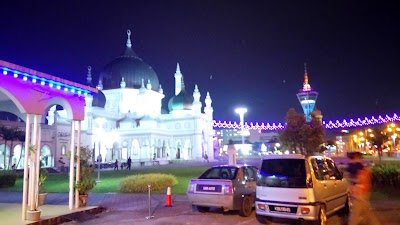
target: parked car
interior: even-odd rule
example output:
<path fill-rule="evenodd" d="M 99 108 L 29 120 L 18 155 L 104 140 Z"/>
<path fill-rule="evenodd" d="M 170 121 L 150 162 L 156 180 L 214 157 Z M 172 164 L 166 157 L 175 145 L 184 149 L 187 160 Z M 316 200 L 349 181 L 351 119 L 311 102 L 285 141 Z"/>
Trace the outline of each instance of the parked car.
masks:
<path fill-rule="evenodd" d="M 246 217 L 251 215 L 254 205 L 256 187 L 257 167 L 248 165 L 220 165 L 211 167 L 196 179 L 191 180 L 188 186 L 187 194 L 189 202 L 200 212 L 206 212 L 212 207 L 216 207 L 221 208 L 225 211 L 234 210 L 239 210 L 239 215 Z"/>
<path fill-rule="evenodd" d="M 341 209 L 345 211 L 349 209 L 348 185 L 347 181 L 337 167 L 332 159 L 324 156 L 307 156 L 296 154 L 272 155 L 265 156 L 259 169 L 257 180 L 256 197 L 256 217 L 259 222 L 263 224 L 267 223 L 272 217 L 313 221 L 317 224 L 327 224 L 327 216 L 339 211 Z"/>

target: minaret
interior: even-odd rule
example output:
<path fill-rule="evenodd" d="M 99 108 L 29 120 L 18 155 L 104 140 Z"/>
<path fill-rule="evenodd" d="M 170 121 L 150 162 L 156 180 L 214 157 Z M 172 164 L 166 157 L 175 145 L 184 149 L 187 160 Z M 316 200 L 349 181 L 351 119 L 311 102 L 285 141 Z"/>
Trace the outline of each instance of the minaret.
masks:
<path fill-rule="evenodd" d="M 103 88 L 102 80 L 99 80 L 98 85 L 95 87 L 99 90 L 102 90 Z"/>
<path fill-rule="evenodd" d="M 88 66 L 87 69 L 88 69 L 87 80 L 87 85 L 91 87 L 94 87 L 92 86 L 92 82 L 91 69 L 92 69 L 91 66 Z"/>
<path fill-rule="evenodd" d="M 205 116 L 204 137 L 205 150 L 210 160 L 214 160 L 213 137 L 214 133 L 213 126 L 213 109 L 211 105 L 212 101 L 209 93 L 208 91 L 205 100 L 205 106 L 204 110 Z"/>
<path fill-rule="evenodd" d="M 174 76 L 175 78 L 175 95 L 177 95 L 181 92 L 182 88 L 183 78 L 181 77 L 183 77 L 181 72 L 180 69 L 179 63 L 177 63 L 176 72 Z"/>
<path fill-rule="evenodd" d="M 198 88 L 197 84 L 196 83 L 195 88 L 193 94 L 194 102 L 193 100 L 193 105 L 194 113 L 196 114 L 200 114 L 201 112 L 202 104 L 200 100 L 201 95 Z"/>
<path fill-rule="evenodd" d="M 212 121 L 213 119 L 213 107 L 211 105 L 212 101 L 209 93 L 208 91 L 206 97 L 205 102 L 205 106 L 204 111 L 208 119 Z"/>
<path fill-rule="evenodd" d="M 149 90 L 151 90 L 152 86 L 149 78 L 146 86 L 146 88 Z"/>
<path fill-rule="evenodd" d="M 124 79 L 124 78 L 123 76 L 120 84 L 120 85 L 121 88 L 125 88 L 126 87 L 126 83 Z"/>
<path fill-rule="evenodd" d="M 297 94 L 298 99 L 303 109 L 306 119 L 307 122 L 310 122 L 312 118 L 311 117 L 311 113 L 314 109 L 318 95 L 318 92 L 314 91 L 311 87 L 308 80 L 308 75 L 306 65 L 306 63 L 304 63 L 304 80 L 303 89 L 300 90 Z"/>
<path fill-rule="evenodd" d="M 146 91 L 146 89 L 144 83 L 144 79 L 142 79 L 141 88 L 140 86 L 139 92 L 140 94 L 144 94 Z"/>

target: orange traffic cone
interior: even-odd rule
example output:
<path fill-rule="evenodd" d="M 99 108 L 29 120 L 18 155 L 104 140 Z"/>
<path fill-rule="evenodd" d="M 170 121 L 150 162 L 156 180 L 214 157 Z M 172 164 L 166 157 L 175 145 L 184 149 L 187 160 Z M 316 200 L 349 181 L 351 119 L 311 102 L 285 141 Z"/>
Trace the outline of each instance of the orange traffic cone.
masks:
<path fill-rule="evenodd" d="M 165 206 L 167 207 L 171 207 L 173 206 L 172 204 L 172 200 L 171 189 L 170 185 L 168 185 L 167 190 L 166 202 Z"/>

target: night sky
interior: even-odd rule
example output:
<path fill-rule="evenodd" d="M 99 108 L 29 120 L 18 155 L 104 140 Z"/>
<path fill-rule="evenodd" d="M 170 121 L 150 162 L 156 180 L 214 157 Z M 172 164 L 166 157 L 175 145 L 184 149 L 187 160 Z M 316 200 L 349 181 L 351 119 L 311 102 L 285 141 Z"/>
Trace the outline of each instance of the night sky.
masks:
<path fill-rule="evenodd" d="M 174 92 L 174 75 L 177 61 L 181 66 L 187 92 L 193 93 L 194 84 L 198 84 L 203 101 L 207 91 L 210 91 L 214 109 L 214 118 L 218 120 L 240 120 L 233 110 L 238 106 L 246 106 L 249 110 L 244 119 L 249 122 L 283 122 L 288 108 L 295 108 L 298 112 L 302 111 L 296 96 L 303 83 L 304 65 L 306 61 L 311 87 L 319 92 L 317 107 L 321 110 L 325 120 L 355 118 L 397 112 L 400 106 L 399 92 L 400 82 L 399 32 L 400 8 L 389 1 L 260 1 L 106 1 L 46 1 L 10 1 L 1 2 L 0 27 L 0 59 L 80 83 L 86 83 L 87 65 L 91 66 L 96 84 L 102 67 L 125 51 L 127 29 L 132 30 L 132 47 L 136 53 L 140 57 L 156 71 L 166 96 L 163 101 L 164 109 Z"/>

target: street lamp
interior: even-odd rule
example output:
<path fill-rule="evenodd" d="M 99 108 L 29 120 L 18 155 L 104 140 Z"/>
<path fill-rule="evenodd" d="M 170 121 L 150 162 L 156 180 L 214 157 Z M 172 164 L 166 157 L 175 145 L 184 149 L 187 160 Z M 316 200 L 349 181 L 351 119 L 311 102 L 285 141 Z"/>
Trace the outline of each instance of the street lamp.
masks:
<path fill-rule="evenodd" d="M 242 145 L 241 149 L 243 153 L 244 149 L 244 115 L 247 111 L 247 108 L 237 108 L 236 107 L 235 112 L 239 114 L 240 118 L 241 131 L 242 139 Z"/>

